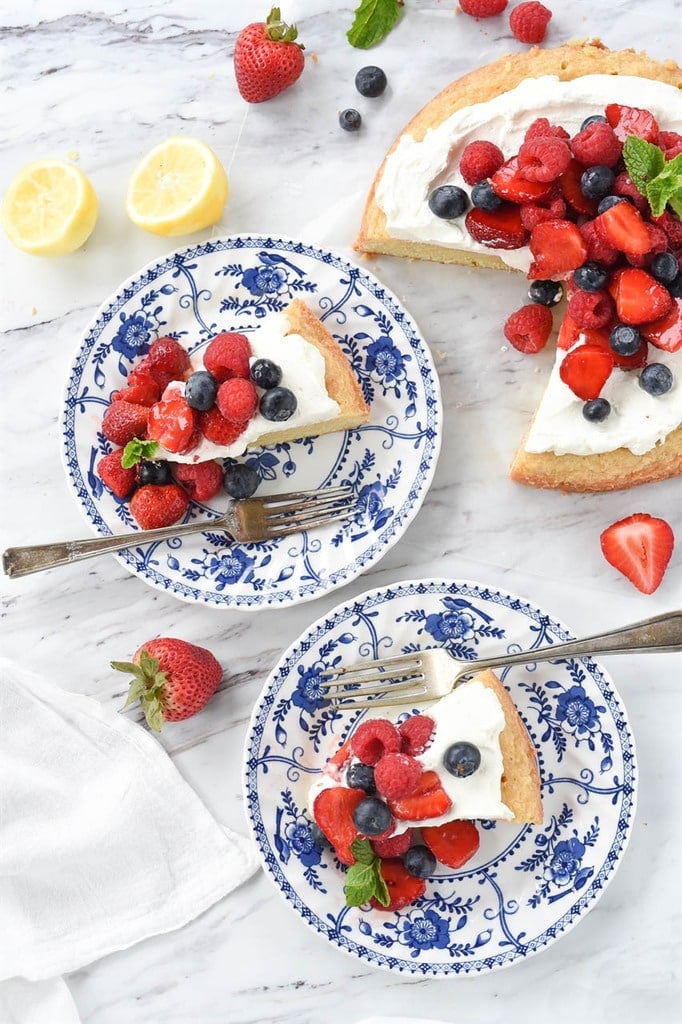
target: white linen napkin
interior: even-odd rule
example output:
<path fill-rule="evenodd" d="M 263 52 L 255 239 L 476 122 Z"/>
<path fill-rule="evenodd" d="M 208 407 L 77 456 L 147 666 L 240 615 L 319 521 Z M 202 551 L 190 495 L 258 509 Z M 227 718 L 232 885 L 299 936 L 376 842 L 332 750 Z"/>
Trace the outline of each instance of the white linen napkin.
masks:
<path fill-rule="evenodd" d="M 142 728 L 92 699 L 66 691 L 0 658 L 0 980 L 9 979 L 5 1000 L 22 1000 L 25 989 L 16 979 L 47 980 L 80 968 L 109 953 L 184 925 L 248 878 L 259 866 L 254 844 L 218 824 L 179 773 L 157 740 Z M 46 987 L 49 998 L 64 998 L 64 992 Z"/>

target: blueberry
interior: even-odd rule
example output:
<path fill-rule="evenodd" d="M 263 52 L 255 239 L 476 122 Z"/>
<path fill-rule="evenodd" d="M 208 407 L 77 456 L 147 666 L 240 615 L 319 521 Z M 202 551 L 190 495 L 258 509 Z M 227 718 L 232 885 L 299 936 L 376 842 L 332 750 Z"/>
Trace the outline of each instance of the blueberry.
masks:
<path fill-rule="evenodd" d="M 587 261 L 574 271 L 574 283 L 582 290 L 588 292 L 594 292 L 599 291 L 604 288 L 609 279 L 609 273 L 608 269 L 596 261 Z"/>
<path fill-rule="evenodd" d="M 359 93 L 364 96 L 373 98 L 377 97 L 383 93 L 387 84 L 387 79 L 383 70 L 379 67 L 370 65 L 362 68 L 358 71 L 355 77 L 355 85 Z"/>
<path fill-rule="evenodd" d="M 558 304 L 562 299 L 564 292 L 564 288 L 561 282 L 550 280 L 534 280 L 528 290 L 528 296 L 532 302 L 550 307 Z"/>
<path fill-rule="evenodd" d="M 671 370 L 665 364 L 657 363 L 651 363 L 644 367 L 639 376 L 639 385 L 648 393 L 656 397 L 666 393 L 672 388 L 673 382 L 673 375 Z"/>
<path fill-rule="evenodd" d="M 649 270 L 653 277 L 660 282 L 669 285 L 675 280 L 679 273 L 679 266 L 677 258 L 670 252 L 662 252 L 657 254 L 652 258 Z"/>
<path fill-rule="evenodd" d="M 609 343 L 614 352 L 622 356 L 629 356 L 638 351 L 642 344 L 643 339 L 637 328 L 629 325 L 621 324 L 617 324 L 612 330 L 609 337 Z"/>
<path fill-rule="evenodd" d="M 190 407 L 199 411 L 207 411 L 214 405 L 218 386 L 216 379 L 208 371 L 200 370 L 193 373 L 188 379 L 185 385 L 185 400 Z"/>
<path fill-rule="evenodd" d="M 282 370 L 277 364 L 268 359 L 258 359 L 251 365 L 250 374 L 251 378 L 254 384 L 266 390 L 276 387 L 280 384 L 282 377 Z"/>
<path fill-rule="evenodd" d="M 403 857 L 403 863 L 407 871 L 412 875 L 418 878 L 427 878 L 435 873 L 437 862 L 436 858 L 429 848 L 423 845 L 416 845 L 409 848 L 405 853 Z"/>
<path fill-rule="evenodd" d="M 471 200 L 474 207 L 489 211 L 497 210 L 501 206 L 503 201 L 494 191 L 491 183 L 489 179 L 483 179 L 472 187 L 471 196 Z"/>
<path fill-rule="evenodd" d="M 466 192 L 457 186 L 445 185 L 432 190 L 428 198 L 428 207 L 437 217 L 445 219 L 454 219 L 462 215 L 469 205 L 469 199 Z"/>
<path fill-rule="evenodd" d="M 362 120 L 360 114 L 356 109 L 349 108 L 342 111 L 339 116 L 339 124 L 345 131 L 352 132 L 356 132 L 360 129 Z"/>
<path fill-rule="evenodd" d="M 580 181 L 580 186 L 582 194 L 587 198 L 594 199 L 601 199 L 609 194 L 615 180 L 615 176 L 612 170 L 608 167 L 604 165 L 594 165 L 583 172 Z"/>
<path fill-rule="evenodd" d="M 374 767 L 356 762 L 350 765 L 346 774 L 346 785 L 350 788 L 357 788 L 365 790 L 366 793 L 371 794 L 375 793 L 374 774 Z"/>
<path fill-rule="evenodd" d="M 325 835 L 316 822 L 312 821 L 308 826 L 310 831 L 311 837 L 315 846 L 318 850 L 322 850 L 331 845 Z"/>
<path fill-rule="evenodd" d="M 361 801 L 353 811 L 353 822 L 360 833 L 365 836 L 377 836 L 387 831 L 393 820 L 392 814 L 387 804 L 377 797 L 371 796 Z"/>
<path fill-rule="evenodd" d="M 600 201 L 596 213 L 601 214 L 615 205 L 619 203 L 627 201 L 632 203 L 631 197 L 615 195 L 607 195 Z"/>
<path fill-rule="evenodd" d="M 601 422 L 607 418 L 611 411 L 611 404 L 604 398 L 598 397 L 598 398 L 586 401 L 582 408 L 582 413 L 585 419 L 591 422 Z"/>
<path fill-rule="evenodd" d="M 289 419 L 297 409 L 297 400 L 294 394 L 289 389 L 282 387 L 275 387 L 266 391 L 260 399 L 259 408 L 264 418 L 270 421 L 284 421 Z"/>
<path fill-rule="evenodd" d="M 479 768 L 481 759 L 480 750 L 474 744 L 464 741 L 459 741 L 447 748 L 443 757 L 443 763 L 448 772 L 458 777 L 463 778 L 470 776 Z"/>
<path fill-rule="evenodd" d="M 245 499 L 250 497 L 256 490 L 260 482 L 260 478 L 257 472 L 248 465 L 230 461 L 225 466 L 224 487 L 227 493 L 234 499 Z"/>
<path fill-rule="evenodd" d="M 603 115 L 595 114 L 587 117 L 582 123 L 580 127 L 581 131 L 585 129 L 589 124 L 597 122 L 608 123 L 607 118 Z"/>
<path fill-rule="evenodd" d="M 138 472 L 140 486 L 149 484 L 158 485 L 165 485 L 172 482 L 172 478 L 170 466 L 167 462 L 161 460 L 157 461 L 151 460 L 141 460 Z"/>

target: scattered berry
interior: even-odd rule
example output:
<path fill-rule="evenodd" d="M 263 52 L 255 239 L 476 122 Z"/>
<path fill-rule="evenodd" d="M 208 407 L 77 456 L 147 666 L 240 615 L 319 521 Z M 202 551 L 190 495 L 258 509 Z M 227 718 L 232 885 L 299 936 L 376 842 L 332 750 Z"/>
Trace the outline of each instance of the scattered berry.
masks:
<path fill-rule="evenodd" d="M 477 140 L 466 145 L 460 159 L 459 170 L 465 182 L 473 186 L 485 179 L 489 178 L 504 164 L 504 156 L 501 149 L 493 143 L 485 140 Z"/>
<path fill-rule="evenodd" d="M 253 496 L 260 483 L 260 478 L 257 472 L 248 464 L 232 462 L 226 465 L 224 473 L 224 488 L 231 498 L 238 500 L 243 500 Z"/>
<path fill-rule="evenodd" d="M 348 132 L 356 132 L 360 129 L 362 121 L 360 113 L 355 108 L 346 108 L 339 115 L 339 123 L 342 129 Z"/>
<path fill-rule="evenodd" d="M 260 400 L 259 407 L 261 415 L 269 421 L 281 422 L 289 419 L 297 409 L 297 400 L 292 391 L 284 387 L 275 387 L 265 391 Z"/>
<path fill-rule="evenodd" d="M 186 453 L 196 446 L 199 440 L 198 430 L 200 414 L 188 405 L 182 393 L 175 392 L 162 399 L 149 410 L 147 430 L 150 438 L 156 441 L 169 453 Z"/>
<path fill-rule="evenodd" d="M 666 285 L 670 284 L 676 279 L 680 272 L 677 258 L 670 252 L 659 252 L 653 257 L 649 266 L 649 271 L 656 280 Z"/>
<path fill-rule="evenodd" d="M 110 403 L 104 414 L 102 424 L 102 433 L 113 444 L 122 447 L 135 438 L 146 438 L 148 414 L 150 410 L 145 406 L 122 401 Z"/>
<path fill-rule="evenodd" d="M 469 206 L 469 199 L 465 191 L 457 186 L 445 185 L 432 190 L 428 198 L 428 207 L 434 215 L 443 219 L 454 219 L 462 215 Z"/>
<path fill-rule="evenodd" d="M 371 719 L 360 724 L 356 731 L 351 735 L 350 742 L 353 753 L 363 764 L 376 766 L 383 756 L 387 753 L 398 753 L 401 748 L 401 736 L 394 724 L 385 719 Z"/>
<path fill-rule="evenodd" d="M 465 225 L 469 233 L 474 240 L 487 247 L 511 250 L 524 246 L 528 240 L 528 232 L 522 224 L 519 207 L 509 203 L 505 203 L 498 210 L 492 211 L 474 208 L 468 211 L 465 218 Z"/>
<path fill-rule="evenodd" d="M 524 141 L 528 141 L 535 138 L 544 137 L 553 137 L 567 141 L 571 138 L 569 134 L 562 126 L 556 125 L 552 125 L 546 117 L 539 117 L 534 120 L 525 131 L 524 136 Z"/>
<path fill-rule="evenodd" d="M 526 354 L 536 353 L 543 349 L 547 342 L 551 333 L 553 325 L 553 319 L 551 311 L 547 306 L 539 304 L 527 304 L 509 316 L 504 326 L 504 335 L 514 348 Z"/>
<path fill-rule="evenodd" d="M 346 783 L 349 788 L 359 788 L 364 790 L 367 795 L 373 795 L 376 791 L 374 776 L 374 767 L 359 762 L 355 762 L 350 765 L 346 774 Z"/>
<path fill-rule="evenodd" d="M 176 480 L 184 487 L 193 501 L 203 503 L 208 502 L 220 492 L 223 486 L 224 472 L 222 466 L 213 460 L 193 464 L 178 464 L 175 471 Z"/>
<path fill-rule="evenodd" d="M 653 115 L 647 110 L 614 103 L 608 105 L 605 109 L 606 117 L 616 136 L 622 144 L 629 135 L 635 135 L 651 143 L 656 143 L 659 135 L 659 127 Z"/>
<path fill-rule="evenodd" d="M 304 66 L 303 46 L 295 41 L 298 33 L 295 26 L 290 26 L 281 21 L 279 8 L 272 8 L 265 22 L 257 22 L 247 25 L 237 36 L 234 53 L 234 69 L 238 89 L 243 99 L 251 103 L 258 103 L 271 99 L 294 84 L 302 73 Z"/>
<path fill-rule="evenodd" d="M 392 752 L 384 755 L 375 766 L 374 771 L 375 784 L 379 794 L 387 799 L 398 799 L 411 795 L 417 788 L 421 779 L 422 769 L 420 763 L 414 758 L 407 754 L 399 752 Z"/>
<path fill-rule="evenodd" d="M 243 424 L 248 422 L 255 413 L 259 402 L 258 395 L 252 382 L 243 378 L 230 378 L 219 385 L 216 397 L 216 404 L 221 414 L 229 421 Z"/>
<path fill-rule="evenodd" d="M 617 324 L 611 331 L 609 337 L 609 343 L 614 352 L 623 356 L 631 356 L 639 350 L 642 344 L 643 339 L 638 329 L 631 325 Z"/>
<path fill-rule="evenodd" d="M 584 119 L 580 126 L 580 130 L 585 129 L 589 125 L 596 122 L 608 123 L 605 115 L 598 114 L 590 115 Z"/>
<path fill-rule="evenodd" d="M 646 594 L 652 594 L 661 583 L 674 548 L 674 535 L 671 527 L 665 520 L 643 513 L 635 513 L 610 525 L 602 533 L 600 539 L 602 553 L 610 564 L 629 579 L 637 589 Z"/>
<path fill-rule="evenodd" d="M 645 213 L 648 209 L 648 203 L 646 199 L 637 188 L 627 172 L 621 172 L 615 177 L 611 191 L 612 194 L 626 198 L 632 202 L 640 212 Z"/>
<path fill-rule="evenodd" d="M 218 382 L 207 370 L 200 370 L 193 373 L 187 380 L 185 386 L 185 400 L 190 407 L 198 411 L 206 411 L 214 405 L 218 388 Z"/>
<path fill-rule="evenodd" d="M 189 498 L 184 488 L 177 484 L 145 485 L 138 488 L 133 495 L 129 505 L 131 513 L 139 526 L 146 530 L 173 525 L 185 515 L 189 502 Z"/>
<path fill-rule="evenodd" d="M 533 278 L 547 278 L 557 274 L 567 273 L 576 269 L 585 262 L 587 252 L 585 243 L 577 226 L 569 221 L 561 219 L 538 224 L 531 233 L 529 244 L 534 259 L 529 271 L 529 276 Z"/>
<path fill-rule="evenodd" d="M 507 5 L 508 0 L 459 0 L 459 6 L 463 13 L 478 19 L 491 17 L 499 14 L 503 12 Z"/>
<path fill-rule="evenodd" d="M 616 309 L 619 320 L 625 324 L 638 325 L 657 320 L 668 312 L 673 302 L 670 292 L 642 268 L 626 267 L 614 275 L 614 284 Z"/>
<path fill-rule="evenodd" d="M 585 419 L 591 422 L 602 422 L 610 415 L 611 409 L 611 405 L 607 399 L 601 397 L 585 402 L 582 408 L 582 413 Z"/>
<path fill-rule="evenodd" d="M 111 401 L 124 401 L 149 408 L 160 398 L 160 388 L 154 379 L 150 376 L 148 382 L 139 382 L 134 384 L 130 384 L 116 392 L 112 394 Z"/>
<path fill-rule="evenodd" d="M 418 788 L 411 795 L 395 800 L 389 800 L 388 805 L 394 816 L 401 820 L 423 821 L 439 816 L 449 810 L 452 804 L 449 796 L 442 786 L 437 773 L 433 771 L 426 771 L 422 773 Z"/>
<path fill-rule="evenodd" d="M 424 752 L 429 746 L 435 727 L 435 721 L 427 715 L 412 715 L 399 725 L 398 729 L 401 739 L 401 751 L 412 756 L 416 756 Z"/>
<path fill-rule="evenodd" d="M 506 200 L 517 204 L 528 203 L 539 203 L 548 198 L 552 190 L 553 181 L 532 181 L 525 177 L 520 166 L 518 157 L 513 157 L 503 164 L 491 177 L 492 187 L 497 195 Z"/>
<path fill-rule="evenodd" d="M 355 80 L 355 87 L 360 94 L 366 97 L 375 98 L 381 95 L 384 91 L 387 85 L 387 80 L 386 75 L 382 69 L 376 66 L 370 65 L 362 68 L 356 73 Z"/>
<path fill-rule="evenodd" d="M 120 448 L 102 457 L 97 464 L 96 470 L 98 475 L 107 488 L 118 498 L 125 499 L 129 496 L 136 483 L 136 474 L 134 468 L 123 468 L 121 464 L 124 449 Z"/>
<path fill-rule="evenodd" d="M 423 845 L 416 845 L 409 848 L 405 853 L 403 857 L 403 863 L 407 871 L 412 875 L 418 878 L 424 879 L 432 876 L 435 872 L 437 865 L 436 857 L 428 847 Z"/>
<path fill-rule="evenodd" d="M 380 861 L 380 870 L 386 884 L 390 899 L 387 906 L 383 906 L 374 895 L 370 899 L 370 905 L 377 911 L 391 912 L 399 910 L 413 903 L 424 894 L 426 885 L 425 881 L 410 874 L 406 869 L 401 859 L 397 858 L 388 858 Z"/>
<path fill-rule="evenodd" d="M 205 438 L 215 444 L 222 447 L 231 446 L 244 431 L 246 424 L 226 420 L 222 415 L 217 407 L 213 407 L 207 411 L 199 414 L 199 429 Z"/>
<path fill-rule="evenodd" d="M 449 746 L 444 753 L 443 760 L 444 766 L 449 773 L 459 778 L 467 778 L 476 772 L 480 766 L 481 756 L 479 748 L 473 744 L 465 741 L 460 741 Z"/>
<path fill-rule="evenodd" d="M 281 383 L 282 375 L 282 370 L 277 364 L 268 359 L 257 359 L 251 366 L 250 373 L 251 379 L 255 385 L 266 390 L 276 387 Z"/>
<path fill-rule="evenodd" d="M 480 843 L 479 833 L 472 821 L 456 820 L 441 825 L 422 827 L 422 837 L 427 846 L 431 849 L 439 862 L 455 869 L 462 867 L 478 850 Z"/>
<path fill-rule="evenodd" d="M 577 397 L 584 401 L 598 398 L 604 384 L 612 371 L 614 363 L 613 355 L 610 350 L 594 343 L 585 343 L 574 348 L 568 352 L 561 363 L 559 372 L 561 380 L 570 388 Z"/>
<path fill-rule="evenodd" d="M 556 194 L 541 204 L 525 203 L 520 207 L 521 215 L 521 222 L 528 232 L 532 232 L 533 228 L 538 224 L 544 221 L 566 218 L 566 204 L 562 195 Z"/>
<path fill-rule="evenodd" d="M 682 286 L 678 294 L 674 296 L 671 308 L 664 316 L 655 321 L 642 325 L 641 330 L 646 340 L 659 349 L 671 352 L 679 351 L 682 347 Z"/>
<path fill-rule="evenodd" d="M 597 213 L 600 214 L 620 203 L 629 201 L 629 197 L 612 194 L 605 197 L 599 203 L 597 209 Z"/>
<path fill-rule="evenodd" d="M 376 796 L 365 797 L 358 803 L 353 812 L 353 821 L 359 833 L 368 837 L 380 836 L 387 832 L 393 826 L 393 816 L 387 804 Z"/>
<path fill-rule="evenodd" d="M 650 363 L 642 369 L 639 378 L 639 384 L 642 389 L 652 396 L 657 397 L 671 390 L 673 383 L 673 377 L 672 372 L 669 367 L 661 363 Z"/>
<path fill-rule="evenodd" d="M 549 22 L 552 17 L 552 12 L 536 0 L 528 0 L 528 2 L 523 2 L 513 9 L 510 15 L 510 27 L 516 39 L 527 44 L 538 44 L 544 40 Z"/>
<path fill-rule="evenodd" d="M 650 250 L 650 237 L 641 214 L 633 205 L 626 201 L 611 206 L 599 214 L 594 223 L 597 231 L 608 243 L 621 252 L 625 253 L 644 254 Z"/>
<path fill-rule="evenodd" d="M 221 333 L 211 340 L 204 353 L 203 360 L 205 369 L 220 383 L 229 378 L 236 377 L 248 379 L 250 375 L 250 365 L 251 347 L 247 337 L 237 333 Z"/>
<path fill-rule="evenodd" d="M 563 297 L 564 293 L 564 287 L 562 283 L 549 279 L 547 280 L 536 280 L 532 282 L 528 290 L 528 295 L 532 303 L 536 303 L 550 307 L 557 305 Z"/>

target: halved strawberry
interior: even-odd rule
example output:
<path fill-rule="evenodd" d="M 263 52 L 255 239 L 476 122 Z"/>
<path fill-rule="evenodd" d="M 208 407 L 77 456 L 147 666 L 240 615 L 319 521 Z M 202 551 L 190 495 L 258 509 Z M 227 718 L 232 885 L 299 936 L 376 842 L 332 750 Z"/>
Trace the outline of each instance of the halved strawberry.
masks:
<path fill-rule="evenodd" d="M 649 252 L 651 245 L 649 232 L 640 212 L 626 200 L 615 204 L 594 219 L 594 226 L 599 236 L 605 241 L 621 252 L 631 254 L 643 254 Z"/>
<path fill-rule="evenodd" d="M 402 820 L 421 821 L 441 815 L 450 808 L 451 804 L 450 798 L 442 786 L 438 774 L 434 771 L 425 771 L 422 775 L 418 787 L 411 795 L 394 800 L 388 800 L 387 803 L 395 818 Z"/>
<path fill-rule="evenodd" d="M 568 220 L 559 219 L 538 224 L 531 233 L 529 244 L 534 258 L 528 273 L 528 278 L 545 279 L 560 274 L 566 274 L 585 263 L 587 252 L 587 246 L 577 226 Z"/>
<path fill-rule="evenodd" d="M 559 369 L 560 378 L 573 392 L 580 400 L 587 401 L 598 397 L 614 366 L 613 353 L 600 345 L 593 342 L 579 345 L 567 353 L 562 362 Z"/>
<path fill-rule="evenodd" d="M 633 355 L 627 356 L 618 354 L 611 348 L 609 338 L 611 325 L 606 328 L 584 328 L 577 324 L 567 312 L 561 325 L 557 341 L 557 348 L 564 350 L 571 349 L 580 339 L 584 342 L 599 345 L 611 354 L 615 366 L 625 369 L 632 369 L 644 366 L 647 362 L 648 344 L 644 338 L 641 346 Z"/>
<path fill-rule="evenodd" d="M 496 210 L 490 211 L 477 208 L 470 209 L 465 216 L 465 225 L 469 233 L 474 240 L 487 247 L 509 250 L 520 248 L 528 242 L 529 234 L 522 224 L 519 205 L 511 204 L 504 204 Z"/>
<path fill-rule="evenodd" d="M 648 110 L 615 103 L 606 105 L 605 115 L 616 136 L 620 141 L 624 141 L 629 135 L 635 135 L 652 143 L 657 143 L 659 132 L 659 127 L 653 115 Z"/>
<path fill-rule="evenodd" d="M 347 766 L 352 757 L 352 751 L 350 739 L 345 741 L 332 757 L 330 757 L 323 768 L 323 772 L 336 776 L 340 770 Z"/>
<path fill-rule="evenodd" d="M 126 402 L 144 406 L 150 408 L 159 398 L 159 390 L 155 381 L 151 377 L 149 382 L 141 382 L 127 385 L 118 391 L 112 394 L 111 401 L 126 401 Z"/>
<path fill-rule="evenodd" d="M 672 297 L 669 291 L 649 273 L 643 269 L 634 267 L 626 267 L 613 275 L 614 295 L 617 315 L 621 322 L 631 325 L 639 325 L 658 320 L 669 312 L 672 305 Z"/>
<path fill-rule="evenodd" d="M 581 178 L 585 169 L 576 159 L 572 159 L 567 168 L 558 179 L 558 184 L 562 194 L 572 209 L 579 213 L 594 217 L 597 211 L 598 205 L 597 201 L 586 197 L 583 193 L 581 187 Z"/>
<path fill-rule="evenodd" d="M 682 349 L 682 297 L 674 297 L 670 310 L 658 320 L 642 325 L 641 332 L 646 339 L 656 347 L 665 351 L 674 352 Z"/>
<path fill-rule="evenodd" d="M 173 393 L 152 406 L 149 412 L 147 427 L 149 437 L 157 441 L 166 451 L 174 453 L 184 453 L 195 447 L 199 439 L 197 432 L 199 421 L 198 413 L 187 404 L 183 395 L 179 393 Z"/>
<path fill-rule="evenodd" d="M 652 594 L 661 583 L 674 548 L 674 535 L 671 527 L 665 520 L 643 513 L 636 513 L 612 524 L 603 531 L 600 538 L 602 553 L 610 564 L 629 579 L 637 589 L 646 594 Z"/>
<path fill-rule="evenodd" d="M 477 829 L 473 822 L 466 820 L 455 820 L 438 826 L 431 826 L 423 827 L 421 831 L 424 842 L 436 857 L 439 862 L 453 868 L 460 868 L 476 853 L 480 844 L 480 837 Z"/>
<path fill-rule="evenodd" d="M 424 894 L 426 886 L 425 880 L 411 875 L 404 866 L 402 860 L 395 858 L 389 858 L 380 861 L 380 870 L 388 889 L 390 900 L 388 905 L 384 906 L 374 897 L 370 897 L 370 904 L 375 910 L 389 912 L 398 910 L 412 903 Z"/>
<path fill-rule="evenodd" d="M 500 198 L 518 204 L 540 201 L 548 196 L 552 190 L 554 181 L 530 181 L 523 176 L 519 165 L 518 157 L 513 157 L 505 162 L 490 178 L 493 190 Z"/>
<path fill-rule="evenodd" d="M 353 789 L 335 786 L 321 790 L 314 801 L 312 813 L 315 821 L 325 836 L 332 845 L 339 860 L 346 865 L 354 864 L 355 859 L 351 851 L 351 843 L 360 836 L 353 819 L 353 812 L 357 806 L 367 796 L 363 789 Z"/>

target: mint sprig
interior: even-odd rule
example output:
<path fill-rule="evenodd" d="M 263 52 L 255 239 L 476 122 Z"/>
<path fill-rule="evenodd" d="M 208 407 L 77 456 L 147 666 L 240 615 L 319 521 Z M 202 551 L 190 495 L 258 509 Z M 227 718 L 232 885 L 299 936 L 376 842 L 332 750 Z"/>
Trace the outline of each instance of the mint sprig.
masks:
<path fill-rule="evenodd" d="M 361 0 L 360 6 L 355 10 L 353 23 L 347 33 L 347 39 L 352 46 L 362 49 L 368 49 L 380 42 L 394 27 L 399 20 L 403 4 L 401 0 Z"/>
<path fill-rule="evenodd" d="M 346 873 L 345 895 L 347 906 L 361 906 L 369 901 L 371 897 L 375 897 L 382 906 L 388 906 L 390 898 L 387 886 L 380 869 L 381 862 L 374 852 L 369 841 L 365 839 L 355 839 L 351 845 L 351 851 L 355 859 L 355 863 L 349 867 Z"/>
<path fill-rule="evenodd" d="M 143 440 L 135 438 L 126 444 L 121 459 L 121 466 L 127 469 L 131 468 L 143 459 L 152 459 L 158 450 L 159 446 L 158 442 L 151 440 Z"/>
<path fill-rule="evenodd" d="M 678 154 L 671 161 L 666 161 L 664 152 L 657 146 L 637 136 L 631 135 L 626 138 L 623 147 L 623 156 L 628 173 L 637 190 L 648 200 L 653 217 L 660 217 L 668 204 L 678 216 L 682 216 L 682 154 Z"/>

